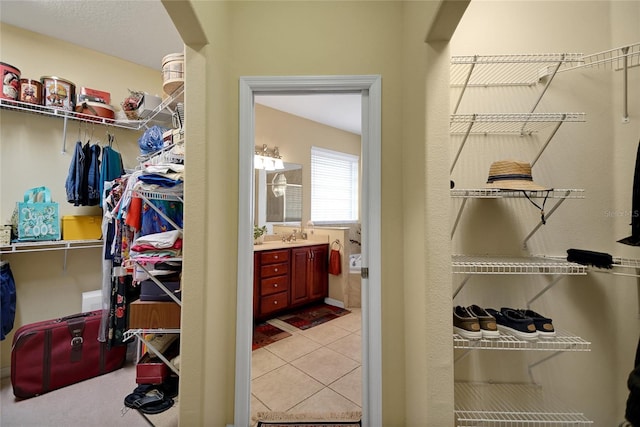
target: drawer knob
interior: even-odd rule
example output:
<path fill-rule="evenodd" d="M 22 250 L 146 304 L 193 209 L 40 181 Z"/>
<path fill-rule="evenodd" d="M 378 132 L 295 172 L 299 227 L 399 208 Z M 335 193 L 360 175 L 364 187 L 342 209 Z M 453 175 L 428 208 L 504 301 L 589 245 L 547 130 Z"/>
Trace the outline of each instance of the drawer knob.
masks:
<path fill-rule="evenodd" d="M 278 301 L 274 301 L 274 305 L 277 305 L 278 303 Z"/>
<path fill-rule="evenodd" d="M 280 256 L 276 255 L 275 254 L 274 259 L 278 259 L 279 257 Z"/>
<path fill-rule="evenodd" d="M 274 283 L 274 288 L 277 288 L 278 286 L 277 282 L 275 285 Z"/>
<path fill-rule="evenodd" d="M 274 271 L 277 272 L 278 272 L 278 268 L 275 268 Z"/>

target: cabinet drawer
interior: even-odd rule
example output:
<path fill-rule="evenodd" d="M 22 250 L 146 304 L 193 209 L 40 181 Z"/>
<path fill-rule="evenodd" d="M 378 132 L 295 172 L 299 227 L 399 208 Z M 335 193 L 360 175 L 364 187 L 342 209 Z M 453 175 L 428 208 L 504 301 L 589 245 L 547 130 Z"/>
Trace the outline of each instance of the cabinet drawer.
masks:
<path fill-rule="evenodd" d="M 261 273 L 261 278 L 265 278 L 274 276 L 287 275 L 289 270 L 288 263 L 283 263 L 279 264 L 273 264 L 265 265 L 261 266 L 260 275 Z"/>
<path fill-rule="evenodd" d="M 288 304 L 288 292 L 281 292 L 279 293 L 267 296 L 261 298 L 260 311 L 261 315 L 264 315 L 286 308 Z"/>
<path fill-rule="evenodd" d="M 288 248 L 283 250 L 279 250 L 263 251 L 261 254 L 261 263 L 264 264 L 280 263 L 285 262 L 289 260 L 289 252 Z"/>
<path fill-rule="evenodd" d="M 264 296 L 287 290 L 288 276 L 277 276 L 261 280 L 260 295 Z"/>

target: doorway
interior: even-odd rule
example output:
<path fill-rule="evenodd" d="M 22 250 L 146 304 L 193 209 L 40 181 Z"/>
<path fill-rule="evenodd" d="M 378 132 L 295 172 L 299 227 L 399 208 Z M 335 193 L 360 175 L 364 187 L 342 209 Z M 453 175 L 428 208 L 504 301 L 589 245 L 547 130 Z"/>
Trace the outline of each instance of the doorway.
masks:
<path fill-rule="evenodd" d="M 337 76 L 315 77 L 293 76 L 289 77 L 249 77 L 240 79 L 239 215 L 237 323 L 236 338 L 236 384 L 234 420 L 236 426 L 250 425 L 251 375 L 251 349 L 253 322 L 253 239 L 251 232 L 254 221 L 254 177 L 253 160 L 255 137 L 254 97 L 258 94 L 341 93 L 360 93 L 362 97 L 362 213 L 361 217 L 362 235 L 362 264 L 364 271 L 362 283 L 362 418 L 364 425 L 381 426 L 381 320 L 380 281 L 380 195 L 381 81 L 379 76 Z"/>

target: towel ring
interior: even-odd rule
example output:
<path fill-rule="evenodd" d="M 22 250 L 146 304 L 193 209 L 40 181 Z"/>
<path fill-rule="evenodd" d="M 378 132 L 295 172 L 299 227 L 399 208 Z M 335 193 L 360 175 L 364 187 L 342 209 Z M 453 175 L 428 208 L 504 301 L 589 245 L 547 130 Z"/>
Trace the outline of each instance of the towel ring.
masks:
<path fill-rule="evenodd" d="M 341 248 L 343 247 L 339 239 L 334 240 L 331 244 L 331 249 L 333 249 L 333 245 L 336 244 L 337 244 L 339 249 L 343 249 Z"/>

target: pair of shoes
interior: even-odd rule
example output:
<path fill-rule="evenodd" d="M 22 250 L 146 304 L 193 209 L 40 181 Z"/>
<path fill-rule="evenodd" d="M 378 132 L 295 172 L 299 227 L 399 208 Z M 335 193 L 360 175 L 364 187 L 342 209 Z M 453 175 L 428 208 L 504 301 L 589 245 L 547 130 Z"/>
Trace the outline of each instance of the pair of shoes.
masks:
<path fill-rule="evenodd" d="M 135 391 L 125 397 L 124 402 L 125 406 L 138 410 L 146 414 L 157 414 L 165 411 L 173 406 L 174 402 L 173 398 L 165 396 L 163 392 L 156 388 L 151 388 L 144 392 L 137 392 Z M 135 389 L 140 389 L 140 386 Z"/>
<path fill-rule="evenodd" d="M 532 310 L 524 309 L 514 309 L 506 307 L 502 307 L 499 311 L 489 308 L 487 310 L 496 320 L 498 329 L 504 332 L 512 334 L 519 338 L 527 340 L 534 340 L 540 338 L 554 338 L 555 332 L 552 322 L 552 320 L 537 313 Z"/>
<path fill-rule="evenodd" d="M 178 394 L 179 377 L 176 375 L 171 375 L 164 380 L 161 384 L 141 384 L 136 387 L 131 394 L 127 395 L 124 400 L 124 405 L 127 407 L 137 409 L 146 414 L 155 414 L 160 413 L 172 407 L 174 403 L 174 399 Z"/>
<path fill-rule="evenodd" d="M 458 306 L 454 307 L 453 316 L 454 332 L 465 338 L 474 340 L 484 338 L 498 338 L 499 334 L 496 323 L 496 319 L 489 314 L 486 310 L 476 305 L 472 305 L 468 307 Z"/>
<path fill-rule="evenodd" d="M 532 319 L 539 337 L 544 339 L 548 338 L 552 338 L 556 336 L 556 333 L 551 319 L 540 314 L 532 310 L 528 309 L 518 309 L 519 312 L 525 316 Z"/>

